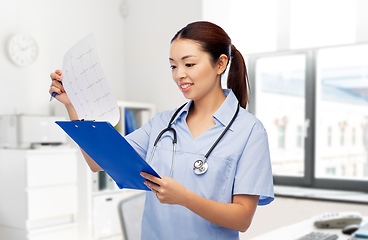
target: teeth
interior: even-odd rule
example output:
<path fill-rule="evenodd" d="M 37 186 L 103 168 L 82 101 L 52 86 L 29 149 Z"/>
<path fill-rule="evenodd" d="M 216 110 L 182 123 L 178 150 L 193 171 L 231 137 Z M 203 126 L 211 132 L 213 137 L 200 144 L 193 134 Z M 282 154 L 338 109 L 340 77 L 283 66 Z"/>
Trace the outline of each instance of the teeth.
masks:
<path fill-rule="evenodd" d="M 184 85 L 179 86 L 184 89 L 192 85 L 193 84 L 186 84 Z"/>

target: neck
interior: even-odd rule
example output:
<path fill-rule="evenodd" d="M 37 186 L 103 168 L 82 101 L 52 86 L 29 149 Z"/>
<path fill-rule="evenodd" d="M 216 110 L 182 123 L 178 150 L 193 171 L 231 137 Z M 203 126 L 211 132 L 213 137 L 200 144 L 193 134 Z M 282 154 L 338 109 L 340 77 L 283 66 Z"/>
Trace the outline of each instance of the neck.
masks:
<path fill-rule="evenodd" d="M 206 116 L 212 116 L 218 109 L 226 98 L 226 97 L 221 88 L 219 88 L 219 90 L 207 95 L 203 98 L 202 99 L 194 100 L 191 106 L 191 110 L 192 114 L 205 117 Z"/>

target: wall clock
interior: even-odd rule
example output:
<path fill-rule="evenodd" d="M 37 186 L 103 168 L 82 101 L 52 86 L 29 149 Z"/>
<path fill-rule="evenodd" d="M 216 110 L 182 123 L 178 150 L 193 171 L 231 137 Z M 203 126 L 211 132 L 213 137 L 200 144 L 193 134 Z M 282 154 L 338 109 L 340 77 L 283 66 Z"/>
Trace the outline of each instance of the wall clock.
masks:
<path fill-rule="evenodd" d="M 13 63 L 14 63 L 19 66 L 24 67 L 28 66 L 36 60 L 38 53 L 38 49 L 36 41 L 30 36 L 25 34 L 17 34 L 12 36 L 9 40 L 7 47 L 8 52 L 9 56 Z"/>

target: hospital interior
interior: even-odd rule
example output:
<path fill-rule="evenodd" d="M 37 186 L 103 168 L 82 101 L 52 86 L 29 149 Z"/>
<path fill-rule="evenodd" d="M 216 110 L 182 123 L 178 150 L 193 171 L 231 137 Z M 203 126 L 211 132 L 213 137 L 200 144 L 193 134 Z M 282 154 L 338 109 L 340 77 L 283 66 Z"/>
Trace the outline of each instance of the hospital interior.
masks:
<path fill-rule="evenodd" d="M 0 0 L 0 139 L 0 240 L 129 240 L 140 239 L 140 221 L 143 209 L 145 190 L 120 189 L 108 173 L 91 171 L 85 162 L 78 146 L 54 121 L 69 121 L 65 106 L 50 97 L 50 74 L 57 69 L 64 69 L 66 53 L 79 41 L 90 34 L 94 36 L 99 61 L 119 109 L 119 118 L 115 128 L 123 136 L 141 126 L 158 112 L 175 109 L 187 101 L 172 79 L 168 58 L 171 39 L 180 28 L 193 21 L 210 21 L 222 27 L 229 35 L 233 43 L 244 56 L 250 85 L 250 95 L 247 110 L 262 122 L 267 132 L 273 176 L 275 200 L 267 206 L 258 206 L 251 225 L 247 231 L 239 234 L 240 240 L 251 239 L 298 239 L 312 233 L 337 237 L 331 239 L 368 239 L 368 0 L 184 0 L 63 0 Z M 346 227 L 356 226 L 352 232 L 343 232 Z M 222 86 L 226 89 L 226 71 L 222 79 Z M 318 221 L 325 221 L 323 226 L 318 226 Z M 332 226 L 340 220 L 341 226 Z"/>

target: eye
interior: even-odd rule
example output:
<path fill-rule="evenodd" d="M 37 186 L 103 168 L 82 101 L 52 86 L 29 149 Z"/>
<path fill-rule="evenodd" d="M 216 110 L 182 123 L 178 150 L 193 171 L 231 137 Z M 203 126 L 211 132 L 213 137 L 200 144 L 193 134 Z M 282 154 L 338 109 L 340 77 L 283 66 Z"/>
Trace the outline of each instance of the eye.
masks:
<path fill-rule="evenodd" d="M 195 65 L 196 64 L 192 64 L 188 63 L 184 65 L 187 67 L 191 67 Z"/>
<path fill-rule="evenodd" d="M 173 65 L 170 66 L 171 69 L 175 69 L 177 67 Z"/>

